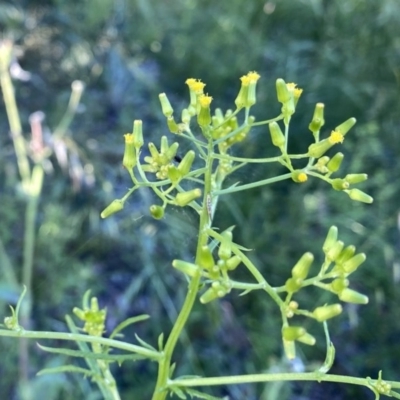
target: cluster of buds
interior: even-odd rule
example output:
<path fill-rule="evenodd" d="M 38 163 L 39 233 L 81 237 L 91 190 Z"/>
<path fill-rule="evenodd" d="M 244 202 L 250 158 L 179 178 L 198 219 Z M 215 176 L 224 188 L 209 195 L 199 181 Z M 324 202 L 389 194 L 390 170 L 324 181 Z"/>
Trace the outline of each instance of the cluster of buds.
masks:
<path fill-rule="evenodd" d="M 161 180 L 168 178 L 168 173 L 170 166 L 173 166 L 173 162 L 177 152 L 179 145 L 176 141 L 169 147 L 167 136 L 161 137 L 160 152 L 152 142 L 148 143 L 148 148 L 151 156 L 147 156 L 143 159 L 148 165 L 143 165 L 143 171 L 155 173 L 157 178 Z M 194 153 L 193 155 L 192 162 L 194 158 Z"/>
<path fill-rule="evenodd" d="M 277 95 L 278 100 L 282 105 L 281 111 L 284 118 L 285 126 L 289 123 L 291 116 L 294 114 L 296 106 L 301 95 L 303 90 L 297 87 L 297 85 L 293 83 L 287 83 L 282 79 L 277 79 L 276 83 L 276 87 Z"/>
<path fill-rule="evenodd" d="M 217 254 L 219 259 L 215 261 L 212 251 L 208 245 L 204 245 L 200 248 L 195 264 L 180 260 L 174 260 L 172 265 L 185 274 L 191 277 L 200 272 L 203 277 L 208 279 L 212 282 L 210 286 L 199 299 L 204 304 L 216 299 L 224 296 L 230 292 L 231 288 L 228 273 L 236 269 L 242 260 L 237 256 L 232 254 L 232 232 L 228 230 L 222 233 L 223 238 L 219 246 Z"/>
<path fill-rule="evenodd" d="M 326 239 L 323 245 L 323 250 L 325 254 L 326 261 L 329 263 L 335 263 L 331 271 L 338 276 L 330 283 L 329 287 L 332 292 L 336 294 L 341 301 L 358 304 L 368 304 L 368 297 L 352 289 L 348 288 L 349 284 L 348 276 L 356 271 L 359 267 L 366 259 L 365 253 L 356 253 L 356 249 L 355 246 L 351 245 L 345 247 L 344 243 L 337 238 L 338 234 L 338 229 L 333 225 L 328 232 Z"/>
<path fill-rule="evenodd" d="M 249 116 L 248 122 L 245 126 L 239 127 L 237 117 L 233 115 L 232 110 L 227 110 L 224 116 L 222 109 L 217 108 L 212 119 L 212 138 L 215 140 L 227 137 L 227 139 L 223 141 L 219 144 L 219 149 L 221 153 L 226 153 L 227 149 L 236 143 L 243 141 L 247 136 L 255 119 L 253 116 Z"/>
<path fill-rule="evenodd" d="M 285 282 L 285 288 L 288 293 L 294 293 L 301 289 L 303 281 L 307 278 L 311 265 L 314 259 L 313 253 L 308 252 L 302 255 L 302 256 L 295 265 L 292 269 L 291 274 L 293 275 Z"/>
<path fill-rule="evenodd" d="M 308 156 L 314 158 L 319 158 L 323 156 L 328 150 L 336 144 L 343 142 L 345 136 L 348 132 L 356 123 L 356 118 L 350 118 L 338 126 L 333 130 L 328 138 L 319 141 L 310 145 L 308 149 Z"/>
<path fill-rule="evenodd" d="M 306 331 L 306 329 L 300 326 L 284 326 L 282 329 L 282 335 L 284 350 L 286 355 L 289 360 L 296 358 L 295 345 L 295 341 L 297 341 L 307 345 L 313 346 L 316 342 L 316 338 Z"/>
<path fill-rule="evenodd" d="M 101 337 L 105 329 L 106 309 L 99 309 L 98 301 L 96 297 L 91 298 L 90 308 L 81 309 L 76 307 L 73 310 L 74 314 L 81 320 L 85 322 L 83 329 L 83 331 L 87 333 L 92 336 L 96 336 Z"/>

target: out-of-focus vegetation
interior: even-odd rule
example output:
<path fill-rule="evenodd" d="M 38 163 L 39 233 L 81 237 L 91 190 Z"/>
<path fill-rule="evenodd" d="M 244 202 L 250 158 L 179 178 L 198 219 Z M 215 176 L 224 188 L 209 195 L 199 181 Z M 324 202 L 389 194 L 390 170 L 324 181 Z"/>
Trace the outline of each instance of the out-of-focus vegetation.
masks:
<path fill-rule="evenodd" d="M 353 116 L 359 121 L 347 139 L 344 153 L 351 156 L 351 170 L 370 174 L 365 190 L 376 198 L 373 205 L 356 204 L 316 182 L 299 186 L 283 183 L 220 202 L 223 210 L 216 221 L 224 226 L 237 225 L 238 242 L 254 249 L 252 258 L 267 270 L 273 284 L 283 284 L 297 258 L 306 250 L 318 252 L 328 225 L 337 224 L 343 237 L 369 255 L 366 265 L 357 273 L 359 289 L 371 297 L 368 307 L 351 307 L 333 328 L 337 357 L 333 372 L 375 376 L 382 368 L 386 379 L 398 379 L 400 275 L 399 237 L 400 151 L 400 3 L 396 0 L 349 0 L 345 1 L 311 0 L 241 1 L 217 2 L 196 0 L 156 1 L 137 0 L 31 1 L 5 0 L 0 5 L 1 38 L 15 41 L 15 59 L 12 72 L 26 139 L 31 134 L 30 115 L 41 110 L 46 117 L 42 123 L 46 140 L 54 145 L 54 129 L 68 102 L 71 82 L 78 79 L 86 84 L 82 105 L 70 129 L 55 146 L 59 150 L 49 161 L 37 222 L 33 290 L 33 323 L 36 330 L 64 330 L 63 319 L 89 287 L 107 307 L 110 331 L 119 321 L 136 314 L 149 313 L 152 319 L 134 327 L 139 335 L 153 344 L 161 331 L 169 331 L 183 296 L 184 282 L 171 270 L 170 259 L 189 257 L 195 230 L 191 215 L 177 210 L 157 223 L 149 217 L 150 193 L 137 192 L 123 216 L 100 221 L 99 211 L 129 185 L 121 166 L 123 147 L 122 135 L 132 129 L 132 119 L 143 119 L 145 135 L 153 141 L 166 131 L 156 95 L 164 90 L 177 107 L 187 98 L 184 80 L 193 76 L 206 82 L 209 94 L 221 93 L 231 102 L 240 87 L 236 77 L 255 69 L 261 74 L 258 108 L 276 110 L 274 83 L 279 76 L 306 89 L 299 103 L 291 145 L 296 150 L 307 149 L 312 137 L 307 129 L 315 101 L 325 102 L 326 130 Z M 256 295 L 199 307 L 177 356 L 180 372 L 211 375 L 266 371 L 271 368 L 289 368 L 281 363 L 280 328 L 270 304 Z M 24 236 L 23 201 L 18 185 L 18 172 L 3 103 L 0 103 L 0 297 L 3 316 L 18 293 L 9 289 L 3 266 L 9 261 L 18 275 L 21 269 L 21 244 Z M 34 378 L 40 368 L 66 362 L 58 357 L 45 357 L 32 341 L 29 348 L 34 398 L 59 399 L 89 398 L 91 383 L 73 375 Z M 116 373 L 123 398 L 150 398 L 155 366 L 140 363 L 125 365 Z M 1 339 L 0 391 L 4 398 L 17 399 L 17 342 L 11 339 Z M 330 392 L 330 385 L 295 384 L 281 389 L 279 399 L 317 398 Z M 232 399 L 271 399 L 272 387 L 245 386 L 214 390 L 215 395 L 229 394 Z M 265 127 L 243 145 L 248 155 L 272 153 Z M 325 355 L 323 348 L 306 348 L 301 362 L 311 366 Z M 334 386 L 338 398 L 369 398 L 367 394 L 352 388 Z M 244 173 L 268 178 L 275 172 L 252 167 Z M 302 298 L 300 302 L 315 302 L 314 298 Z"/>

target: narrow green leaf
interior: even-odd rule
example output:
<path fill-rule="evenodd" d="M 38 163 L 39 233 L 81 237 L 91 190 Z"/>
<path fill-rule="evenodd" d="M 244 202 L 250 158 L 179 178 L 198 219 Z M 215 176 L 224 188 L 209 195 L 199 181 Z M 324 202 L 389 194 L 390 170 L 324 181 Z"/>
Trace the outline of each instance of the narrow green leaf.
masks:
<path fill-rule="evenodd" d="M 113 331 L 110 336 L 110 339 L 113 339 L 117 334 L 128 326 L 137 322 L 145 320 L 151 317 L 150 316 L 145 314 L 144 314 L 142 315 L 141 315 L 129 318 L 119 324 Z"/>
<path fill-rule="evenodd" d="M 133 355 L 113 355 L 102 353 L 94 353 L 90 351 L 83 351 L 61 348 L 55 348 L 44 346 L 37 344 L 39 348 L 47 352 L 60 354 L 72 357 L 81 357 L 87 359 L 87 358 L 91 359 L 106 360 L 106 361 L 122 363 L 124 361 L 134 361 L 139 360 L 147 358 L 140 355 L 131 354 Z"/>
<path fill-rule="evenodd" d="M 138 342 L 144 347 L 153 351 L 157 352 L 157 350 L 152 346 L 143 340 L 135 333 L 135 336 Z"/>
<path fill-rule="evenodd" d="M 86 376 L 89 376 L 94 377 L 95 375 L 93 372 L 87 369 L 79 367 L 72 365 L 66 365 L 57 367 L 51 368 L 49 368 L 43 369 L 37 373 L 38 376 L 46 374 L 61 373 L 68 372 L 76 373 L 80 373 Z"/>

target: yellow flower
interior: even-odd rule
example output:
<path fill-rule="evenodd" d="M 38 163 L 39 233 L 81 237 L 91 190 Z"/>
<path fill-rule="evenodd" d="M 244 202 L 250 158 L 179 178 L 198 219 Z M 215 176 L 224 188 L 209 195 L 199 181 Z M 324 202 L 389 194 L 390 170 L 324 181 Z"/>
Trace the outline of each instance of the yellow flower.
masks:
<path fill-rule="evenodd" d="M 205 108 L 209 106 L 213 98 L 211 96 L 205 95 L 201 95 L 203 96 L 199 97 L 199 101 L 202 108 L 203 107 Z"/>
<path fill-rule="evenodd" d="M 253 71 L 247 74 L 247 76 L 250 81 L 250 82 L 254 83 L 258 81 L 260 77 L 260 76 L 257 72 Z"/>
<path fill-rule="evenodd" d="M 244 75 L 246 76 L 242 76 L 240 79 L 242 83 L 242 86 L 248 86 L 250 83 L 250 77 L 249 79 L 248 75 Z"/>
<path fill-rule="evenodd" d="M 339 131 L 335 130 L 333 130 L 329 138 L 329 142 L 333 144 L 342 143 L 344 139 L 344 137 Z"/>
<path fill-rule="evenodd" d="M 134 135 L 132 133 L 128 133 L 124 135 L 125 141 L 126 144 L 130 144 L 134 143 Z"/>

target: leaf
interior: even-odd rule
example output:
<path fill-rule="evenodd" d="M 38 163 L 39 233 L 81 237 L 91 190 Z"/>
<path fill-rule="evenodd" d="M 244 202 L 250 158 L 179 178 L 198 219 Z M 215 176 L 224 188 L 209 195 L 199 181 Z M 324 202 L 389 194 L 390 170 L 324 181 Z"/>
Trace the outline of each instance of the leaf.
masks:
<path fill-rule="evenodd" d="M 152 346 L 143 340 L 135 333 L 135 336 L 138 342 L 144 347 L 150 350 L 157 352 L 157 350 Z"/>
<path fill-rule="evenodd" d="M 226 398 L 216 397 L 199 391 L 191 388 L 187 388 L 186 392 L 192 397 L 190 398 L 196 398 L 208 400 L 226 400 Z"/>
<path fill-rule="evenodd" d="M 55 348 L 44 346 L 37 344 L 39 348 L 47 352 L 60 354 L 72 357 L 81 357 L 87 359 L 87 358 L 91 359 L 106 360 L 106 361 L 122 363 L 124 361 L 134 361 L 139 360 L 147 358 L 140 355 L 111 355 L 103 353 L 94 353 L 90 351 L 83 351 L 61 348 Z"/>
<path fill-rule="evenodd" d="M 158 343 L 159 351 L 162 352 L 163 350 L 164 342 L 163 344 L 164 340 L 164 333 L 161 333 L 158 338 Z"/>
<path fill-rule="evenodd" d="M 151 317 L 150 316 L 145 314 L 144 314 L 142 315 L 141 315 L 129 318 L 119 324 L 113 331 L 110 336 L 110 339 L 113 339 L 117 334 L 128 326 L 137 322 L 145 320 Z"/>
<path fill-rule="evenodd" d="M 42 370 L 37 373 L 38 376 L 46 374 L 59 373 L 69 372 L 85 374 L 83 375 L 88 376 L 94 377 L 95 375 L 93 372 L 87 369 L 79 367 L 72 365 L 63 365 L 65 366 L 61 366 L 52 368 L 47 368 Z"/>

